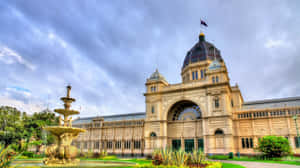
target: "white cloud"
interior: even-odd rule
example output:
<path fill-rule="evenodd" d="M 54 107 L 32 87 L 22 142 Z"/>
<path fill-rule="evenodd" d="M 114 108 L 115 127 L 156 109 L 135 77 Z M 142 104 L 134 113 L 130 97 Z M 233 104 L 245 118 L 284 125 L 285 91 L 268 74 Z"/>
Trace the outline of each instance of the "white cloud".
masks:
<path fill-rule="evenodd" d="M 23 65 L 31 70 L 35 70 L 36 67 L 32 64 L 27 61 L 20 55 L 15 51 L 3 45 L 0 45 L 0 61 L 4 62 L 6 64 L 11 64 L 18 63 Z"/>
<path fill-rule="evenodd" d="M 60 43 L 58 44 L 60 45 L 64 48 L 68 47 L 67 46 L 67 43 L 61 38 L 55 34 L 53 33 L 49 33 L 48 36 L 48 38 L 54 42 Z"/>
<path fill-rule="evenodd" d="M 274 40 L 270 39 L 266 41 L 264 45 L 266 47 L 264 48 L 268 48 L 283 47 L 288 47 L 292 45 L 288 42 L 283 40 Z"/>
<path fill-rule="evenodd" d="M 14 94 L 20 94 L 25 96 L 26 97 L 30 97 L 31 95 L 31 91 L 27 89 L 21 87 L 15 86 L 11 87 L 7 87 L 5 90 Z"/>
<path fill-rule="evenodd" d="M 26 104 L 22 101 L 16 100 L 11 98 L 5 97 L 1 96 L 3 97 L 0 97 L 0 106 L 9 106 L 14 107 L 21 111 L 22 112 L 26 112 L 30 114 L 34 113 L 35 112 L 39 112 L 46 108 L 41 105 L 36 103 L 32 103 Z"/>

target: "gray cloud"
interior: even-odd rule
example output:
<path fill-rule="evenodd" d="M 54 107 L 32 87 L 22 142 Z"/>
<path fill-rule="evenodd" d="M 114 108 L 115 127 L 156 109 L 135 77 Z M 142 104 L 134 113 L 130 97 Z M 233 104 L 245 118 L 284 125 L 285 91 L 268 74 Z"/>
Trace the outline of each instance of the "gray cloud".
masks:
<path fill-rule="evenodd" d="M 78 99 L 74 107 L 83 109 L 82 116 L 99 114 L 124 113 L 144 111 L 144 83 L 157 66 L 164 76 L 172 83 L 177 83 L 181 81 L 180 74 L 182 63 L 186 52 L 196 43 L 199 31 L 199 18 L 205 19 L 209 26 L 205 31 L 207 40 L 212 41 L 221 51 L 229 70 L 232 83 L 238 83 L 246 100 L 251 100 L 278 97 L 295 96 L 300 95 L 299 82 L 299 37 L 299 1 L 261 1 L 257 2 L 235 1 L 163 1 L 156 0 L 150 1 L 82 1 L 78 2 L 70 1 L 47 1 L 31 0 L 29 1 L 4 1 L 0 3 L 0 44 L 16 52 L 36 69 L 30 70 L 20 63 L 8 64 L 0 61 L 1 71 L 0 91 L 4 91 L 8 86 L 19 86 L 30 89 L 35 98 L 33 103 L 50 102 L 52 108 L 59 106 L 58 98 L 66 93 L 63 87 L 70 82 L 73 86 L 72 95 Z"/>

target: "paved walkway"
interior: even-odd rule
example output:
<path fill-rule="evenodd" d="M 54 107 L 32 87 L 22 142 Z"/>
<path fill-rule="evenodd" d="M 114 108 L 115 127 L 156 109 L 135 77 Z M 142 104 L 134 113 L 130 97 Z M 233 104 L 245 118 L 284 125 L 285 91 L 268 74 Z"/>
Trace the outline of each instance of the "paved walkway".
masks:
<path fill-rule="evenodd" d="M 225 160 L 220 162 L 229 163 L 236 164 L 244 166 L 247 168 L 300 168 L 300 166 L 294 165 L 281 164 L 269 163 L 256 162 L 240 161 L 227 161 Z"/>

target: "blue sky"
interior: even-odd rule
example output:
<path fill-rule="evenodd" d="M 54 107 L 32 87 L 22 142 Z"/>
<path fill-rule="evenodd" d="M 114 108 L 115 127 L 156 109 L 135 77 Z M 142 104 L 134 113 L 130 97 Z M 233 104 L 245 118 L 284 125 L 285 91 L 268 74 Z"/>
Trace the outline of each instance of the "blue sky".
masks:
<path fill-rule="evenodd" d="M 105 115 L 145 111 L 145 102 L 143 94 L 145 90 L 145 81 L 157 67 L 170 83 L 181 83 L 180 73 L 185 54 L 197 41 L 200 30 L 199 21 L 201 17 L 209 25 L 205 32 L 207 40 L 214 43 L 220 50 L 228 68 L 232 86 L 237 82 L 246 101 L 283 97 L 300 96 L 300 37 L 300 22 L 299 1 L 293 0 L 289 1 L 273 0 L 248 1 L 232 0 L 227 1 L 217 0 L 207 1 L 191 0 L 187 1 L 179 0 L 116 0 L 90 1 L 54 0 L 43 1 L 37 0 L 2 0 L 0 4 L 0 65 L 1 69 L 0 92 L 0 105 L 10 105 L 31 113 L 48 107 L 52 109 L 62 107 L 58 97 L 65 96 L 65 86 L 70 83 L 73 87 L 71 95 L 77 99 L 74 108 L 81 111 L 81 116 Z"/>

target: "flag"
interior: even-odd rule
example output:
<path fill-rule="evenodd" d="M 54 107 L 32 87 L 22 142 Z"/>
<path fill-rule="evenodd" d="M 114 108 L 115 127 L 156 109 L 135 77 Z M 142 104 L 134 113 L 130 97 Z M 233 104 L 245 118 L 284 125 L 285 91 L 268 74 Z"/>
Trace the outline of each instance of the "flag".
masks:
<path fill-rule="evenodd" d="M 203 26 L 208 27 L 208 25 L 206 24 L 207 23 L 202 20 L 199 21 L 201 21 L 201 25 L 205 25 Z"/>

